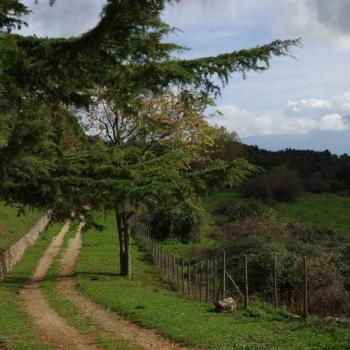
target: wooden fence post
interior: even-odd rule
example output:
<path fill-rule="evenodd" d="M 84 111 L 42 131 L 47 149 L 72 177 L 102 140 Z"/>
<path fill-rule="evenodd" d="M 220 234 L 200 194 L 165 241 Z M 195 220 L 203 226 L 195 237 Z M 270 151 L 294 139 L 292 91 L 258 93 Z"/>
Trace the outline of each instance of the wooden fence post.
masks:
<path fill-rule="evenodd" d="M 181 263 L 182 277 L 182 293 L 185 294 L 185 283 L 184 268 L 184 264 L 183 259 Z"/>
<path fill-rule="evenodd" d="M 277 263 L 276 258 L 273 258 L 273 277 L 274 299 L 274 308 L 277 309 L 278 307 L 278 299 L 277 282 Z"/>
<path fill-rule="evenodd" d="M 159 257 L 159 263 L 161 271 L 162 273 L 163 271 L 163 251 L 162 246 L 160 246 Z"/>
<path fill-rule="evenodd" d="M 223 266 L 222 283 L 222 299 L 225 299 L 226 295 L 226 253 L 224 250 L 223 255 Z"/>
<path fill-rule="evenodd" d="M 209 300 L 209 260 L 206 260 L 206 293 L 205 298 L 207 304 Z"/>
<path fill-rule="evenodd" d="M 191 295 L 191 264 L 189 260 L 188 265 L 188 279 L 187 277 L 188 285 L 188 296 L 190 299 Z"/>
<path fill-rule="evenodd" d="M 307 319 L 308 317 L 308 277 L 307 262 L 307 258 L 305 255 L 303 258 L 303 315 L 304 319 Z"/>
<path fill-rule="evenodd" d="M 198 295 L 197 291 L 198 290 L 197 288 L 198 282 L 197 267 L 197 263 L 195 263 L 194 268 L 194 296 L 195 300 L 197 297 L 197 293 Z"/>
<path fill-rule="evenodd" d="M 177 283 L 179 290 L 181 290 L 180 279 L 180 262 L 178 257 L 177 260 Z"/>
<path fill-rule="evenodd" d="M 201 261 L 200 263 L 199 270 L 200 268 L 199 275 L 199 296 L 201 303 L 202 301 L 202 272 L 203 264 Z"/>
<path fill-rule="evenodd" d="M 172 257 L 172 278 L 174 282 L 175 280 L 175 272 L 176 262 L 176 258 L 174 254 Z"/>
<path fill-rule="evenodd" d="M 217 287 L 216 283 L 217 277 L 217 261 L 215 258 L 214 263 L 213 280 L 213 302 L 215 302 L 217 297 Z"/>
<path fill-rule="evenodd" d="M 248 306 L 249 293 L 248 288 L 248 258 L 246 254 L 244 257 L 244 269 L 245 287 L 245 301 L 244 299 L 245 308 L 249 307 Z"/>

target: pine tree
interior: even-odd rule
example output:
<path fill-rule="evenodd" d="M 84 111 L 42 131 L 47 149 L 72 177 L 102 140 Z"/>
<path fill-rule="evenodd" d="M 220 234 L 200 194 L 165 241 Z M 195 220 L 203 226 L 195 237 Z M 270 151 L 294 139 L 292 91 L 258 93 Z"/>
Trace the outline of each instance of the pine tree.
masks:
<path fill-rule="evenodd" d="M 24 24 L 20 17 L 29 11 L 19 0 L 4 0 L 0 8 L 0 29 L 5 29 L 0 35 L 0 111 L 1 125 L 5 125 L 0 134 L 0 184 L 1 198 L 26 204 L 52 208 L 57 216 L 69 215 L 72 210 L 85 212 L 86 204 L 94 208 L 116 211 L 119 230 L 125 234 L 119 235 L 124 251 L 121 255 L 123 274 L 130 275 L 128 244 L 130 233 L 130 218 L 140 204 L 155 201 L 168 201 L 193 196 L 207 186 L 232 185 L 255 169 L 246 161 L 238 160 L 228 163 L 221 161 L 213 163 L 207 162 L 204 169 L 195 169 L 191 166 L 198 155 L 193 147 L 183 147 L 183 140 L 176 140 L 177 143 L 164 142 L 162 135 L 169 132 L 168 125 L 144 113 L 141 101 L 149 95 L 160 96 L 158 102 L 172 91 L 191 92 L 205 106 L 220 93 L 221 87 L 226 85 L 234 72 L 244 75 L 248 71 L 263 71 L 269 68 L 270 59 L 274 56 L 288 55 L 290 48 L 299 44 L 298 40 L 275 41 L 269 44 L 251 49 L 235 51 L 217 56 L 189 60 L 173 59 L 173 52 L 184 49 L 174 43 L 165 42 L 165 38 L 172 30 L 160 17 L 168 0 L 108 0 L 97 27 L 78 37 L 53 39 L 23 36 L 7 32 Z M 93 139 L 79 136 L 81 130 L 72 121 L 71 111 L 77 108 L 89 111 L 96 105 L 96 86 L 108 91 L 108 100 L 114 103 L 113 115 L 123 114 L 131 125 L 133 133 L 123 142 L 115 143 L 98 138 Z M 69 142 L 62 146 L 62 122 L 70 129 L 72 138 L 82 143 L 80 148 Z M 40 136 L 30 130 L 45 130 Z M 215 82 L 217 78 L 221 81 L 220 86 Z M 151 143 L 150 135 L 155 138 Z"/>

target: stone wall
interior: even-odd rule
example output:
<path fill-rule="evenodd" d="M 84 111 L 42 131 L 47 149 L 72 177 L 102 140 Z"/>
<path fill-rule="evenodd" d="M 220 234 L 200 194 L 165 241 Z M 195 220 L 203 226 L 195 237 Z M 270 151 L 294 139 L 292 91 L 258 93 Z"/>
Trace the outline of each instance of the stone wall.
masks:
<path fill-rule="evenodd" d="M 41 233 L 43 232 L 50 221 L 48 215 L 46 215 L 37 221 L 38 222 L 32 227 L 28 233 L 4 252 L 0 257 L 0 281 L 3 280 L 7 273 L 11 271 L 16 264 L 23 256 L 28 247 L 32 246 L 36 241 Z"/>

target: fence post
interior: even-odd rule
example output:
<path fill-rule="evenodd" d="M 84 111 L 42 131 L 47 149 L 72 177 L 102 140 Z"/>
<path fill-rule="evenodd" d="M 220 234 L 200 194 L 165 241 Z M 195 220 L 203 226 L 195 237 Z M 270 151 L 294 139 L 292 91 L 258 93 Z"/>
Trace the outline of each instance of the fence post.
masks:
<path fill-rule="evenodd" d="M 226 253 L 224 250 L 223 255 L 223 270 L 222 281 L 223 285 L 222 292 L 222 298 L 225 299 L 226 295 Z"/>
<path fill-rule="evenodd" d="M 181 290 L 180 279 L 180 270 L 179 272 L 180 268 L 180 262 L 178 257 L 177 259 L 177 283 L 179 290 Z"/>
<path fill-rule="evenodd" d="M 154 241 L 154 260 L 156 265 L 158 265 L 158 260 L 157 247 L 157 243 L 158 242 Z"/>
<path fill-rule="evenodd" d="M 278 307 L 278 299 L 277 282 L 277 263 L 276 258 L 273 258 L 273 279 L 274 287 L 273 285 L 274 291 L 274 308 L 277 309 Z"/>
<path fill-rule="evenodd" d="M 201 261 L 200 264 L 199 269 L 200 267 L 199 276 L 199 294 L 200 300 L 202 303 L 202 272 L 203 264 Z"/>
<path fill-rule="evenodd" d="M 307 258 L 305 255 L 303 258 L 303 299 L 303 315 L 304 319 L 307 319 L 308 317 L 308 277 L 307 262 Z"/>
<path fill-rule="evenodd" d="M 191 264 L 189 260 L 188 265 L 188 279 L 187 277 L 188 283 L 188 296 L 190 299 L 191 295 Z"/>
<path fill-rule="evenodd" d="M 197 263 L 195 263 L 194 266 L 194 298 L 197 299 L 197 293 L 198 295 L 197 290 L 198 281 L 197 270 Z"/>
<path fill-rule="evenodd" d="M 174 282 L 175 280 L 175 272 L 176 262 L 176 258 L 174 254 L 172 257 L 172 278 Z"/>
<path fill-rule="evenodd" d="M 248 288 L 248 258 L 246 254 L 244 257 L 244 265 L 245 289 L 245 301 L 244 299 L 245 308 L 249 307 L 248 306 L 249 293 Z"/>
<path fill-rule="evenodd" d="M 184 264 L 183 259 L 181 263 L 182 279 L 182 293 L 185 294 L 185 283 L 184 268 Z"/>
<path fill-rule="evenodd" d="M 215 258 L 214 263 L 213 280 L 213 302 L 215 302 L 217 297 L 217 287 L 216 283 L 217 277 L 217 261 Z"/>
<path fill-rule="evenodd" d="M 157 251 L 157 264 L 159 268 L 160 266 L 160 247 L 158 243 L 157 244 L 157 249 L 156 247 Z"/>
<path fill-rule="evenodd" d="M 205 298 L 207 304 L 209 300 L 209 260 L 206 260 L 206 294 Z"/>
<path fill-rule="evenodd" d="M 165 266 L 165 253 L 163 249 L 163 247 L 161 247 L 161 265 L 162 273 L 166 272 L 165 271 L 164 264 Z"/>

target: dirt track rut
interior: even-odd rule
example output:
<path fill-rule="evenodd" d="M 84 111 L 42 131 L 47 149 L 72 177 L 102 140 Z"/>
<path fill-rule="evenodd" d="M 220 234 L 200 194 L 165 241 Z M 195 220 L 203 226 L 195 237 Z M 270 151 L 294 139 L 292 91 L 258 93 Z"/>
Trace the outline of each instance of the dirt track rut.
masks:
<path fill-rule="evenodd" d="M 67 350 L 93 350 L 98 349 L 89 338 L 67 324 L 64 319 L 55 312 L 48 303 L 41 289 L 41 283 L 45 277 L 52 263 L 54 258 L 59 252 L 65 235 L 69 229 L 70 225 L 67 221 L 59 233 L 54 239 L 41 258 L 31 279 L 26 286 L 20 293 L 20 297 L 23 309 L 32 316 L 32 326 L 41 336 L 43 343 L 55 345 L 58 349 Z"/>
<path fill-rule="evenodd" d="M 88 316 L 93 318 L 109 335 L 109 337 L 120 339 L 139 346 L 147 350 L 190 350 L 190 348 L 183 347 L 164 338 L 153 330 L 142 327 L 126 320 L 114 312 L 110 311 L 95 303 L 85 296 L 77 289 L 75 281 L 73 277 L 75 265 L 82 244 L 81 231 L 83 224 L 81 224 L 75 237 L 70 242 L 68 248 L 65 252 L 60 262 L 60 273 L 62 277 L 59 283 L 59 291 L 67 297 Z"/>

